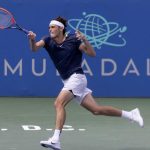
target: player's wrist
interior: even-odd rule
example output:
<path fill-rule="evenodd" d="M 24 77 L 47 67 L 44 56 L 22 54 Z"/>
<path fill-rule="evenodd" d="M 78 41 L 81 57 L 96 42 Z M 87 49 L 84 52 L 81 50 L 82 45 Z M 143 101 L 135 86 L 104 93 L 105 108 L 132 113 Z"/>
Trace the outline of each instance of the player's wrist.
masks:
<path fill-rule="evenodd" d="M 35 38 L 30 38 L 30 41 L 33 43 L 35 43 Z"/>
<path fill-rule="evenodd" d="M 85 45 L 88 41 L 85 36 L 82 40 L 82 41 Z"/>

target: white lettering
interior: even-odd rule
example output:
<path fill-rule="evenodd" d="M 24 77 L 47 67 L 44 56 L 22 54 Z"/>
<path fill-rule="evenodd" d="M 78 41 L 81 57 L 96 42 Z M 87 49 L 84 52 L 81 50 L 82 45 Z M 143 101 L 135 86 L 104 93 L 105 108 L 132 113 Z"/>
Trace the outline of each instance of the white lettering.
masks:
<path fill-rule="evenodd" d="M 38 131 L 36 130 L 41 130 L 40 126 L 32 125 L 22 125 L 22 128 L 27 131 L 36 131 L 34 130 Z"/>
<path fill-rule="evenodd" d="M 84 59 L 82 62 L 82 68 L 84 69 L 84 73 L 89 74 L 91 76 L 93 76 L 93 74 L 86 60 Z M 86 69 L 85 71 L 84 67 L 85 65 Z"/>
<path fill-rule="evenodd" d="M 22 59 L 20 60 L 14 69 L 12 68 L 6 59 L 4 59 L 4 75 L 7 76 L 8 74 L 8 69 L 12 74 L 16 74 L 15 73 L 19 68 L 19 76 L 22 76 Z"/>
<path fill-rule="evenodd" d="M 43 129 L 39 126 L 35 125 L 21 125 L 21 126 L 24 131 L 39 131 Z M 73 128 L 73 126 L 69 125 L 64 125 L 62 130 L 65 131 L 76 131 L 74 130 L 82 131 L 86 131 L 86 129 L 85 128 L 81 128 L 77 129 Z M 2 132 L 7 131 L 10 129 L 5 128 L 1 128 L 0 131 L 4 131 Z M 56 129 L 48 128 L 50 129 L 44 129 L 47 131 L 52 131 Z"/>
<path fill-rule="evenodd" d="M 140 74 L 135 64 L 134 64 L 134 61 L 131 58 L 123 74 L 123 76 L 126 76 L 127 75 L 127 73 L 130 73 L 130 74 L 136 74 L 138 77 Z M 132 68 L 131 67 L 132 67 Z M 131 68 L 131 69 L 130 69 Z"/>
<path fill-rule="evenodd" d="M 72 126 L 68 125 L 64 125 L 62 130 L 65 131 L 73 131 L 74 129 Z"/>
<path fill-rule="evenodd" d="M 150 76 L 150 59 L 147 59 L 147 76 Z"/>
<path fill-rule="evenodd" d="M 102 59 L 101 68 L 101 72 L 102 76 L 113 76 L 115 73 L 117 69 L 117 66 L 115 61 L 111 59 L 105 58 L 106 59 Z M 106 72 L 106 68 L 105 70 L 106 64 L 111 64 L 113 68 L 112 69 L 112 70 Z"/>
<path fill-rule="evenodd" d="M 37 73 L 35 70 L 35 59 L 32 59 L 32 73 L 36 76 L 43 76 L 46 72 L 46 59 L 43 59 L 43 69 L 41 73 Z"/>
<path fill-rule="evenodd" d="M 150 77 L 150 58 L 147 58 L 145 63 L 145 67 L 144 65 L 143 68 L 139 68 L 141 67 L 141 66 L 136 65 L 136 64 L 132 58 L 128 59 L 130 60 L 125 62 L 119 62 L 117 65 L 117 63 L 114 59 L 108 58 L 102 58 L 101 61 L 100 66 L 101 68 L 100 73 L 98 73 L 98 65 L 94 66 L 94 70 L 96 74 L 102 74 L 100 75 L 103 76 L 112 76 L 116 74 L 118 76 L 127 76 L 128 74 L 132 74 L 138 76 L 140 76 L 140 73 L 145 73 L 146 77 Z M 26 64 L 23 64 L 23 59 L 20 59 L 14 66 L 14 63 L 11 64 L 6 58 L 3 61 L 4 65 L 3 63 L 4 68 L 1 68 L 1 70 L 3 69 L 2 73 L 3 71 L 4 76 L 13 75 L 17 74 L 19 76 L 23 76 L 23 67 L 25 67 L 27 68 Z M 37 77 L 41 77 L 45 74 L 47 73 L 47 62 L 46 64 L 47 59 L 45 58 L 42 59 L 41 62 L 33 58 L 32 60 L 31 58 L 31 70 L 30 74 Z M 82 67 L 85 74 L 89 74 L 90 76 L 94 76 L 93 72 L 92 71 L 92 67 L 90 67 L 90 63 L 85 59 L 83 59 L 82 63 Z M 125 66 L 123 69 L 125 69 L 121 72 L 117 72 L 121 64 L 120 63 Z M 56 76 L 59 76 L 59 74 L 57 70 L 56 71 Z M 42 64 L 39 67 L 38 63 Z M 142 72 L 140 72 L 140 70 L 138 69 L 141 69 Z M 145 62 L 140 62 L 143 63 Z M 28 71 L 29 73 L 29 68 Z M 122 67 L 120 68 L 122 69 Z M 40 67 L 40 71 L 39 69 Z M 50 69 L 49 67 L 48 69 Z"/>

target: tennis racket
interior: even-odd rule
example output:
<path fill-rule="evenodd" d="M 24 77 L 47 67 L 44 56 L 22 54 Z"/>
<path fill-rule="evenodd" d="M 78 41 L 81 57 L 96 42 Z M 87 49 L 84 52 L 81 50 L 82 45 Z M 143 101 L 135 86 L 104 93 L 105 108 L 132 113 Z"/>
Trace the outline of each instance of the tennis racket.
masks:
<path fill-rule="evenodd" d="M 0 29 L 16 29 L 21 31 L 25 33 L 26 34 L 30 33 L 29 32 L 29 31 L 19 26 L 16 22 L 13 16 L 9 11 L 5 9 L 0 7 Z"/>

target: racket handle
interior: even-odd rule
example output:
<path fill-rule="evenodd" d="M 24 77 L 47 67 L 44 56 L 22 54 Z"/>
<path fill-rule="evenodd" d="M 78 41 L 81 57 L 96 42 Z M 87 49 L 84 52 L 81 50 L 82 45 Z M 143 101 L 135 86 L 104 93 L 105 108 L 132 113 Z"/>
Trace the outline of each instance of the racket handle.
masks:
<path fill-rule="evenodd" d="M 23 28 L 22 27 L 22 31 L 26 34 L 29 34 L 29 31 Z"/>

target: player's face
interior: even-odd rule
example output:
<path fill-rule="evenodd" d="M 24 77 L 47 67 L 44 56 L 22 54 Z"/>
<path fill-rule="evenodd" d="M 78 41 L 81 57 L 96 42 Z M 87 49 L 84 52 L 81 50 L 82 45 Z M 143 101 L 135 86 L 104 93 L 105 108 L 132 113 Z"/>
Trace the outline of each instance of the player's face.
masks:
<path fill-rule="evenodd" d="M 61 31 L 59 26 L 55 25 L 51 25 L 49 28 L 49 30 L 51 38 L 56 38 L 60 35 Z"/>

